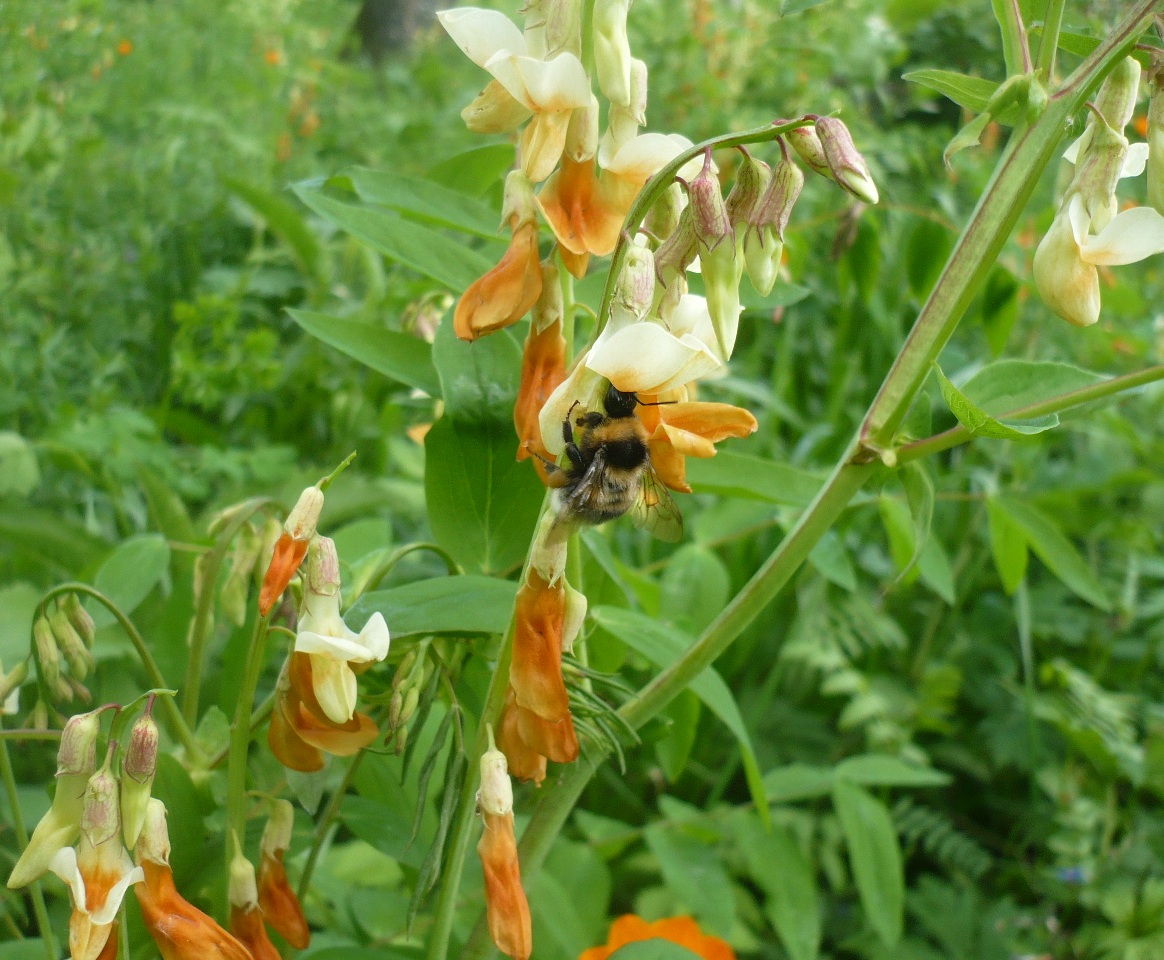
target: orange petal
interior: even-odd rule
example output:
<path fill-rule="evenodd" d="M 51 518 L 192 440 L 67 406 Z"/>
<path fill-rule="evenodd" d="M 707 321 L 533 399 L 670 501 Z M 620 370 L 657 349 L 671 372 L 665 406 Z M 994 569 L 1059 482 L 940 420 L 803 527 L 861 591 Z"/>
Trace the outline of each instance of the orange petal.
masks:
<path fill-rule="evenodd" d="M 283 853 L 280 849 L 274 856 L 263 855 L 257 878 L 259 904 L 266 922 L 293 947 L 301 950 L 307 948 L 310 942 L 310 931 L 297 895 L 289 883 L 283 861 Z"/>
<path fill-rule="evenodd" d="M 492 939 L 499 950 L 516 960 L 528 960 L 532 952 L 532 933 L 530 913 L 526 896 L 522 887 L 512 812 L 500 815 L 484 812 L 484 830 L 477 848 L 483 866 L 488 924 Z"/>
<path fill-rule="evenodd" d="M 533 750 L 551 760 L 562 763 L 572 762 L 578 758 L 579 746 L 571 715 L 567 712 L 563 719 L 556 721 L 548 720 L 527 709 L 517 706 L 517 727 L 522 740 Z"/>
<path fill-rule="evenodd" d="M 539 419 L 540 412 L 547 398 L 565 378 L 566 344 L 561 332 L 561 320 L 551 323 L 544 331 L 536 334 L 532 327 L 525 344 L 519 393 L 514 410 L 514 421 L 519 440 L 517 460 L 530 458 L 530 449 L 550 459 L 549 453 L 542 441 Z"/>
<path fill-rule="evenodd" d="M 660 439 L 653 439 L 648 442 L 651 464 L 660 481 L 670 489 L 686 493 L 692 492 L 685 479 L 685 457 L 676 450 L 665 435 Z"/>
<path fill-rule="evenodd" d="M 141 864 L 146 880 L 134 886 L 145 924 L 164 960 L 252 960 L 249 951 L 210 917 L 189 903 L 176 891 L 170 867 L 143 859 Z"/>
<path fill-rule="evenodd" d="M 505 704 L 497 730 L 496 742 L 499 749 L 505 754 L 510 775 L 525 781 L 534 780 L 538 785 L 544 780 L 546 773 L 546 758 L 535 750 L 522 738 L 518 723 L 518 715 L 521 708 L 516 706 L 512 686 L 507 692 Z"/>
<path fill-rule="evenodd" d="M 563 157 L 559 169 L 550 177 L 536 198 L 561 247 L 577 255 L 589 253 L 601 256 L 611 253 L 616 244 L 628 206 L 624 208 L 597 179 L 595 158 L 580 162 Z"/>
<path fill-rule="evenodd" d="M 685 916 L 665 919 L 650 923 L 634 915 L 626 915 L 615 920 L 611 927 L 606 945 L 585 950 L 578 960 L 605 960 L 618 949 L 630 943 L 656 939 L 669 941 L 685 947 L 706 960 L 735 960 L 735 954 L 731 947 L 721 939 L 704 933 L 693 919 Z"/>
<path fill-rule="evenodd" d="M 311 655 L 297 652 L 292 654 L 288 668 L 291 689 L 298 709 L 286 714 L 296 734 L 309 745 L 338 756 L 350 756 L 372 743 L 378 735 L 378 728 L 368 715 L 357 712 L 345 723 L 337 724 L 326 715 L 315 696 L 313 680 Z"/>
<path fill-rule="evenodd" d="M 309 540 L 295 540 L 290 534 L 283 532 L 277 541 L 260 590 L 259 601 L 259 609 L 262 616 L 266 616 L 274 604 L 281 596 L 292 578 L 298 570 L 305 556 Z"/>
<path fill-rule="evenodd" d="M 510 678 L 517 704 L 548 720 L 557 722 L 569 718 L 568 697 L 561 672 L 562 634 L 565 612 L 565 591 L 562 585 L 551 587 L 532 569 L 527 580 L 518 591 L 515 608 L 515 632 Z"/>
<path fill-rule="evenodd" d="M 281 960 L 280 954 L 270 939 L 265 927 L 261 910 L 256 906 L 246 908 L 231 906 L 230 923 L 231 931 L 235 936 L 249 951 L 254 960 Z"/>
<path fill-rule="evenodd" d="M 563 264 L 570 273 L 577 279 L 582 279 L 586 275 L 590 258 L 590 253 L 577 254 L 559 245 L 559 252 Z"/>
<path fill-rule="evenodd" d="M 499 263 L 470 286 L 458 301 L 454 314 L 454 329 L 458 338 L 472 340 L 515 323 L 535 305 L 541 294 L 542 276 L 538 250 L 538 225 L 536 220 L 519 225 L 514 229 L 509 247 Z"/>
<path fill-rule="evenodd" d="M 661 420 L 668 426 L 696 435 L 714 443 L 730 437 L 745 437 L 754 432 L 758 425 L 756 419 L 748 410 L 728 404 L 692 401 L 670 404 L 659 408 Z"/>
<path fill-rule="evenodd" d="M 283 702 L 276 702 L 275 707 L 272 711 L 268 731 L 268 743 L 273 753 L 282 765 L 290 769 L 306 773 L 321 770 L 325 764 L 325 758 L 320 750 L 307 744 L 296 732 L 286 713 L 287 705 Z M 297 704 L 293 709 L 297 712 Z"/>
<path fill-rule="evenodd" d="M 660 428 L 673 448 L 680 454 L 700 458 L 708 458 L 714 456 L 716 452 L 715 444 L 710 440 L 695 433 L 678 428 L 664 422 Z"/>

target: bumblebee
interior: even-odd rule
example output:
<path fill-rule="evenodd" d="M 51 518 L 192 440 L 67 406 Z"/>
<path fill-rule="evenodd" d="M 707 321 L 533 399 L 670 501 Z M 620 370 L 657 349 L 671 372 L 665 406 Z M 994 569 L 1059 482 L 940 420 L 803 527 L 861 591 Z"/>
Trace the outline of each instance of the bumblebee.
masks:
<path fill-rule="evenodd" d="M 665 541 L 674 542 L 682 537 L 682 517 L 674 501 L 655 473 L 650 461 L 647 431 L 635 411 L 640 402 L 635 393 L 618 391 L 612 384 L 607 391 L 603 405 L 605 412 L 586 412 L 572 418 L 577 402 L 571 408 L 562 424 L 567 462 L 563 467 L 545 459 L 548 485 L 553 488 L 557 519 L 555 526 L 568 526 L 572 523 L 599 524 L 629 513 L 634 523 Z M 579 431 L 575 441 L 575 426 Z"/>

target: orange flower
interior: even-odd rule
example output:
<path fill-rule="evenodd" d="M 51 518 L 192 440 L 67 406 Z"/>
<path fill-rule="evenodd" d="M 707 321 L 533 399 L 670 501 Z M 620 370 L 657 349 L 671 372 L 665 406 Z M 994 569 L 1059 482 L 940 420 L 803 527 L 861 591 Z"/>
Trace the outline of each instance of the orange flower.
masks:
<path fill-rule="evenodd" d="M 563 582 L 552 587 L 532 568 L 526 582 L 518 591 L 515 610 L 515 632 L 509 694 L 501 720 L 498 740 L 516 776 L 541 781 L 545 773 L 545 758 L 559 762 L 571 762 L 577 758 L 579 749 L 561 669 L 561 660 L 567 611 L 567 591 Z"/>
<path fill-rule="evenodd" d="M 135 891 L 146 927 L 164 960 L 253 960 L 246 947 L 211 918 L 184 899 L 176 890 L 169 862 L 170 845 L 166 825 L 166 811 L 160 800 L 151 799 L 148 806 L 145 823 L 136 848 L 138 861 L 144 872 L 144 881 L 135 885 Z"/>
<path fill-rule="evenodd" d="M 292 653 L 279 678 L 276 689 L 276 700 L 268 732 L 268 742 L 277 759 L 286 767 L 303 772 L 313 772 L 324 768 L 325 753 L 341 756 L 353 755 L 376 739 L 379 731 L 373 721 L 363 713 L 355 712 L 350 720 L 341 725 L 330 719 L 320 706 L 314 692 L 311 657 L 304 653 Z"/>
<path fill-rule="evenodd" d="M 682 492 L 692 492 L 685 478 L 685 456 L 705 458 L 715 456 L 715 443 L 730 437 L 745 437 L 754 432 L 758 426 L 754 416 L 745 409 L 722 403 L 683 401 L 651 406 L 658 398 L 643 395 L 644 406 L 639 408 L 641 418 L 650 438 L 648 442 L 652 466 L 662 482 L 672 489 Z"/>
<path fill-rule="evenodd" d="M 541 294 L 542 274 L 538 249 L 538 225 L 535 219 L 523 221 L 516 214 L 510 218 L 512 237 L 509 247 L 499 263 L 470 286 L 458 301 L 454 314 L 454 329 L 459 339 L 471 341 L 517 322 L 533 307 Z"/>
<path fill-rule="evenodd" d="M 735 960 L 735 954 L 731 947 L 722 939 L 703 933 L 692 918 L 684 916 L 665 919 L 650 923 L 635 915 L 623 915 L 612 924 L 606 945 L 587 949 L 579 956 L 579 960 L 606 960 L 618 949 L 630 943 L 656 939 L 668 941 L 684 947 L 706 960 Z"/>
<path fill-rule="evenodd" d="M 484 830 L 477 847 L 484 873 L 487 918 L 491 937 L 499 950 L 516 960 L 528 960 L 532 952 L 532 929 L 528 902 L 522 886 L 512 810 L 512 790 L 507 770 L 505 756 L 492 745 L 492 735 L 490 730 L 490 748 L 483 753 L 480 761 L 481 785 L 477 799 L 484 822 Z"/>
<path fill-rule="evenodd" d="M 284 855 L 290 844 L 294 813 L 292 805 L 287 800 L 276 800 L 262 837 L 260 866 L 258 873 L 258 902 L 267 923 L 295 949 L 305 949 L 310 943 L 310 931 L 299 900 L 288 880 L 284 864 Z"/>
<path fill-rule="evenodd" d="M 562 335 L 562 324 L 560 318 L 548 325 L 544 330 L 538 331 L 532 326 L 526 341 L 523 357 L 520 387 L 514 410 L 514 420 L 519 442 L 516 460 L 520 461 L 529 458 L 532 452 L 547 459 L 553 459 L 542 441 L 539 419 L 540 411 L 549 395 L 565 378 L 566 342 Z M 534 463 L 545 483 L 544 463 L 536 457 Z"/>
<path fill-rule="evenodd" d="M 260 590 L 259 609 L 262 616 L 266 616 L 274 604 L 283 593 L 302 563 L 311 539 L 315 536 L 319 518 L 324 504 L 324 495 L 319 487 L 313 486 L 305 489 L 285 521 L 283 531 L 277 541 Z"/>
<path fill-rule="evenodd" d="M 254 868 L 241 852 L 235 836 L 235 853 L 230 866 L 230 878 L 228 892 L 231 931 L 250 953 L 254 960 L 281 960 L 280 954 L 270 939 L 263 921 L 263 913 L 259 906 Z"/>
<path fill-rule="evenodd" d="M 597 178 L 595 158 L 579 162 L 563 156 L 559 169 L 550 176 L 537 198 L 543 214 L 553 230 L 562 248 L 577 256 L 588 254 L 601 256 L 611 253 L 615 246 L 626 214 L 637 192 L 637 187 L 625 189 L 620 181 Z"/>

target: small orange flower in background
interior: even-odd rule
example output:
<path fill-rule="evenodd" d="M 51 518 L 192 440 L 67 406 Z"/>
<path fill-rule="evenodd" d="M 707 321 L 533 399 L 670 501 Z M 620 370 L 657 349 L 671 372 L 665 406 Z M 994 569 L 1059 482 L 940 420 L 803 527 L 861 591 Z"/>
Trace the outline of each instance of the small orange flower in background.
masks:
<path fill-rule="evenodd" d="M 691 493 L 691 487 L 686 483 L 685 460 L 687 456 L 706 458 L 716 455 L 715 444 L 730 437 L 746 437 L 757 430 L 757 420 L 748 410 L 722 403 L 665 400 L 661 405 L 651 406 L 659 399 L 644 394 L 640 417 L 648 433 L 651 464 L 659 478 L 665 485 L 679 492 Z"/>
<path fill-rule="evenodd" d="M 477 795 L 478 807 L 484 822 L 484 830 L 477 848 L 483 866 L 488 925 L 492 939 L 499 950 L 516 960 L 528 960 L 532 952 L 532 926 L 528 903 L 522 884 L 514 830 L 512 790 L 505 757 L 493 744 L 490 728 L 490 748 L 482 754 L 480 762 L 481 785 Z"/>
<path fill-rule="evenodd" d="M 133 52 L 134 46 L 131 40 L 127 39 L 122 39 L 117 46 L 117 53 L 121 56 L 127 56 Z"/>
<path fill-rule="evenodd" d="M 684 947 L 706 960 L 735 960 L 735 954 L 731 947 L 722 939 L 703 933 L 696 922 L 690 917 L 684 916 L 665 919 L 650 923 L 635 915 L 623 915 L 612 924 L 606 945 L 587 949 L 579 956 L 579 960 L 606 960 L 618 949 L 630 943 L 656 939 L 668 941 Z"/>
<path fill-rule="evenodd" d="M 169 863 L 170 847 L 164 805 L 158 799 L 150 799 L 144 825 L 136 847 L 138 863 L 144 872 L 144 881 L 134 885 L 145 925 L 164 960 L 252 960 L 248 949 L 210 917 L 184 899 L 176 889 Z"/>
<path fill-rule="evenodd" d="M 283 56 L 280 50 L 273 48 L 267 48 L 263 54 L 263 58 L 266 64 L 273 66 L 279 66 L 283 61 Z"/>
<path fill-rule="evenodd" d="M 310 931 L 299 900 L 289 882 L 284 865 L 284 855 L 290 844 L 294 815 L 292 804 L 285 800 L 275 800 L 264 832 L 261 847 L 261 861 L 258 873 L 258 901 L 265 921 L 295 949 L 305 949 L 310 943 Z"/>

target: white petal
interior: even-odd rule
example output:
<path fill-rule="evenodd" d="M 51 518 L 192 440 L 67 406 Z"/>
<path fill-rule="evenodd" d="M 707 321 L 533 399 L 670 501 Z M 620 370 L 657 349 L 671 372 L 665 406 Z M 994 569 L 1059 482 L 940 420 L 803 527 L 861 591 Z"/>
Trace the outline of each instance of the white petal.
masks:
<path fill-rule="evenodd" d="M 390 646 L 390 636 L 388 628 L 383 616 L 380 612 L 375 612 L 367 622 L 357 638 L 365 652 L 362 662 L 369 661 L 377 662 L 381 661 L 387 656 Z"/>
<path fill-rule="evenodd" d="M 96 925 L 102 925 L 111 924 L 115 919 L 128 888 L 134 884 L 145 880 L 143 867 L 137 866 L 129 869 L 108 892 L 104 904 L 92 913 L 91 920 Z M 132 865 L 126 855 L 124 867 L 128 868 Z"/>
<path fill-rule="evenodd" d="M 1090 227 L 1091 219 L 1082 198 L 1078 193 L 1071 197 L 1067 211 L 1067 217 L 1076 246 L 1080 246 L 1086 240 Z M 1063 214 L 1061 209 L 1054 219 L 1058 220 Z"/>
<path fill-rule="evenodd" d="M 297 633 L 294 647 L 295 651 L 313 655 L 320 659 L 326 658 L 338 662 L 345 663 L 352 660 L 363 662 L 369 659 L 367 651 L 359 641 L 358 635 L 348 629 L 346 636 L 338 637 L 305 630 L 301 630 Z"/>
<path fill-rule="evenodd" d="M 618 177 L 636 182 L 643 183 L 690 146 L 691 142 L 682 136 L 656 133 L 640 134 L 620 148 L 606 169 Z"/>
<path fill-rule="evenodd" d="M 1145 143 L 1133 143 L 1129 145 L 1119 177 L 1126 178 L 1138 176 L 1145 171 L 1149 153 L 1149 145 Z"/>
<path fill-rule="evenodd" d="M 1164 251 L 1164 218 L 1154 208 L 1141 206 L 1119 213 L 1099 235 L 1087 238 L 1081 248 L 1082 259 L 1089 263 L 1100 265 L 1121 265 L 1136 262 Z"/>
<path fill-rule="evenodd" d="M 676 305 L 669 318 L 668 326 L 672 333 L 680 337 L 690 333 L 709 347 L 717 341 L 706 298 L 696 294 L 684 294 Z"/>
<path fill-rule="evenodd" d="M 539 413 L 539 424 L 544 445 L 552 456 L 559 456 L 565 448 L 562 425 L 572 404 L 577 400 L 584 406 L 588 406 L 596 395 L 601 378 L 586 366 L 582 359 L 566 379 L 552 392 Z"/>
<path fill-rule="evenodd" d="M 313 690 L 321 708 L 330 719 L 339 724 L 347 723 L 353 717 L 357 696 L 357 682 L 355 674 L 345 662 L 339 662 L 326 657 L 314 657 L 311 662 Z"/>
<path fill-rule="evenodd" d="M 66 883 L 71 890 L 75 909 L 83 913 L 87 912 L 84 880 L 79 870 L 76 851 L 74 847 L 63 847 L 55 853 L 48 863 L 48 869 Z"/>
<path fill-rule="evenodd" d="M 688 334 L 679 339 L 655 322 L 635 323 L 615 333 L 604 343 L 595 345 L 587 358 L 587 366 L 608 379 L 621 391 L 655 393 L 680 386 L 707 373 L 719 366 L 719 360 L 695 337 Z"/>
<path fill-rule="evenodd" d="M 1060 211 L 1037 248 L 1033 263 L 1033 275 L 1040 295 L 1047 305 L 1060 316 L 1076 326 L 1089 326 L 1098 320 L 1101 305 L 1097 269 L 1081 259 L 1072 232 L 1072 227 L 1064 213 Z"/>
<path fill-rule="evenodd" d="M 563 52 L 552 60 L 543 61 L 528 57 L 516 58 L 515 64 L 529 97 L 536 109 L 544 111 L 560 111 L 588 107 L 593 96 L 588 77 L 579 59 L 571 53 Z"/>
<path fill-rule="evenodd" d="M 487 61 L 499 51 L 504 50 L 519 55 L 526 54 L 526 43 L 521 31 L 506 17 L 498 11 L 467 7 L 438 12 L 437 17 L 448 34 L 475 64 L 484 67 Z"/>
<path fill-rule="evenodd" d="M 1074 140 L 1064 152 L 1061 158 L 1073 164 L 1077 163 L 1078 155 L 1083 141 L 1087 134 L 1086 132 Z"/>

